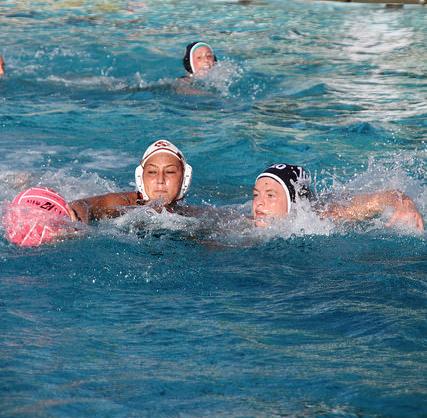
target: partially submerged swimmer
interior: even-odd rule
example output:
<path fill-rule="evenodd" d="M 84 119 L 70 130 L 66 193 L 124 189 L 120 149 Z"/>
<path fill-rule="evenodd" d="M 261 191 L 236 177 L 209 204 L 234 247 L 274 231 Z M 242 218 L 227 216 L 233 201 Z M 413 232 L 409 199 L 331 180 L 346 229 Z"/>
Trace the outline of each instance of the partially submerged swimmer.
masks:
<path fill-rule="evenodd" d="M 310 198 L 311 193 L 308 187 L 310 178 L 303 167 L 286 164 L 274 164 L 266 169 L 257 177 L 253 191 L 253 196 L 252 209 L 255 225 L 263 227 L 268 225 L 274 219 L 279 219 L 287 216 L 290 212 L 292 202 L 296 202 L 296 197 L 301 198 Z M 298 192 L 294 186 L 298 185 Z"/>
<path fill-rule="evenodd" d="M 215 64 L 217 59 L 211 46 L 207 43 L 197 41 L 199 42 L 194 42 L 187 45 L 185 54 L 183 60 L 183 65 L 187 72 L 189 77 L 204 77 Z"/>
<path fill-rule="evenodd" d="M 309 188 L 310 177 L 302 167 L 285 164 L 274 164 L 266 169 L 257 177 L 253 191 L 252 214 L 256 226 L 263 227 L 267 226 L 275 219 L 280 219 L 288 216 L 297 199 L 311 199 L 312 195 Z M 387 227 L 399 224 L 414 226 L 420 231 L 424 231 L 424 221 L 414 202 L 407 196 L 398 190 L 389 190 L 380 192 L 368 193 L 355 196 L 348 202 L 342 203 L 332 203 L 327 205 L 326 209 L 320 210 L 320 216 L 330 218 L 336 221 L 360 221 L 371 219 L 384 213 L 389 207 L 393 212 L 386 225 Z"/>
<path fill-rule="evenodd" d="M 84 230 L 81 226 L 75 225 L 75 221 L 86 223 L 96 220 L 116 217 L 125 213 L 132 207 L 136 207 L 140 205 L 150 205 L 154 210 L 161 212 L 164 208 L 168 211 L 183 215 L 191 215 L 195 212 L 193 208 L 177 204 L 187 193 L 191 182 L 192 168 L 186 162 L 183 155 L 176 146 L 165 140 L 159 140 L 148 147 L 135 171 L 135 176 L 137 191 L 113 193 L 81 199 L 67 203 L 64 198 L 55 191 L 45 187 L 33 187 L 19 194 L 6 206 L 1 220 L 5 229 L 7 239 L 18 246 L 27 247 L 33 247 L 67 238 L 80 236 Z"/>
<path fill-rule="evenodd" d="M 158 140 L 149 146 L 145 152 L 140 163 L 135 171 L 136 191 L 112 193 L 76 200 L 69 203 L 71 210 L 71 216 L 73 220 L 88 223 L 94 220 L 117 217 L 125 213 L 129 207 L 134 207 L 140 205 L 151 205 L 158 210 L 166 209 L 171 212 L 179 211 L 177 204 L 187 193 L 190 186 L 192 175 L 192 167 L 187 164 L 183 155 L 177 147 L 167 140 Z"/>
<path fill-rule="evenodd" d="M 5 73 L 5 63 L 3 58 L 0 54 L 0 77 L 4 75 Z"/>

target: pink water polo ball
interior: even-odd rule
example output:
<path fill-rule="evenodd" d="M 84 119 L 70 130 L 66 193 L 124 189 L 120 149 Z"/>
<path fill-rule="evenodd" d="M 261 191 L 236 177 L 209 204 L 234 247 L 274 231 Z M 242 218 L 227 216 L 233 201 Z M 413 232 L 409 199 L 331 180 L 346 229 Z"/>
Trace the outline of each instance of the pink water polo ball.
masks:
<path fill-rule="evenodd" d="M 18 194 L 7 207 L 2 220 L 5 230 L 6 237 L 10 242 L 19 246 L 28 247 L 40 246 L 40 245 L 51 242 L 58 238 L 66 228 L 67 222 L 71 219 L 68 205 L 63 197 L 53 190 L 45 187 L 34 187 Z"/>

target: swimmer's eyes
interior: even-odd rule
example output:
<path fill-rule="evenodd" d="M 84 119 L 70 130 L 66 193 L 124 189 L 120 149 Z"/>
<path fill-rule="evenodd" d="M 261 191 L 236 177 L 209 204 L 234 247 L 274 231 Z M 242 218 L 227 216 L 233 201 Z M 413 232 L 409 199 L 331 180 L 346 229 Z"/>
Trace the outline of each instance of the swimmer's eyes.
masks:
<path fill-rule="evenodd" d="M 165 170 L 165 174 L 170 175 L 174 175 L 178 173 L 178 170 L 174 168 L 169 169 Z M 158 175 L 159 171 L 160 170 L 154 169 L 148 169 L 146 173 L 153 176 Z"/>
<path fill-rule="evenodd" d="M 265 194 L 267 198 L 276 198 L 277 196 L 277 194 L 273 192 L 268 192 Z M 260 196 L 260 193 L 258 192 L 253 192 L 253 198 L 256 198 Z"/>
<path fill-rule="evenodd" d="M 200 61 L 204 59 L 205 58 L 207 58 L 212 59 L 213 57 L 213 55 L 211 54 L 205 54 L 207 55 L 203 56 L 204 55 L 196 57 L 197 60 Z"/>

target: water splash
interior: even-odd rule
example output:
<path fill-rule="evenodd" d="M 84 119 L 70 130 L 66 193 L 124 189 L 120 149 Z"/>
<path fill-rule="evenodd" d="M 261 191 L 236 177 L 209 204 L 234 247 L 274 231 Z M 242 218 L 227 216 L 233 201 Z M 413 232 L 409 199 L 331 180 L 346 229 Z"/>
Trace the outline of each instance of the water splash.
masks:
<path fill-rule="evenodd" d="M 100 88 L 113 91 L 118 91 L 123 90 L 129 88 L 129 84 L 126 80 L 104 75 L 100 76 L 79 77 L 73 78 L 61 77 L 52 75 L 44 79 L 37 78 L 37 81 L 41 83 L 46 81 L 52 83 L 64 86 L 68 88 L 89 89 L 100 89 Z"/>
<path fill-rule="evenodd" d="M 194 77 L 194 86 L 202 88 L 214 92 L 219 92 L 222 97 L 229 97 L 232 86 L 236 84 L 243 76 L 244 72 L 242 67 L 232 61 L 224 60 L 219 62 L 205 75 L 201 78 Z"/>

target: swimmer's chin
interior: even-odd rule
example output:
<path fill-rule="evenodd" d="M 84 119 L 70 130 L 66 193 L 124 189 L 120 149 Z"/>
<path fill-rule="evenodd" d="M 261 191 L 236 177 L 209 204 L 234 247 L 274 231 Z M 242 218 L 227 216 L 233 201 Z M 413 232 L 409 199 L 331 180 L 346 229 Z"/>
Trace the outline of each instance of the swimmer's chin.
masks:
<path fill-rule="evenodd" d="M 260 215 L 253 218 L 253 222 L 256 227 L 263 228 L 270 228 L 279 225 L 279 224 L 283 219 L 283 217 L 278 216 L 264 215 Z"/>
<path fill-rule="evenodd" d="M 208 67 L 210 68 L 205 68 L 201 69 L 194 74 L 194 77 L 197 78 L 205 78 L 209 73 L 212 68 L 213 67 Z"/>
<path fill-rule="evenodd" d="M 172 202 L 168 199 L 162 196 L 155 196 L 147 202 L 147 206 L 148 206 L 160 212 L 164 207 L 169 206 Z"/>
<path fill-rule="evenodd" d="M 255 227 L 265 228 L 271 225 L 271 220 L 268 219 L 270 218 L 256 218 L 253 220 Z"/>

